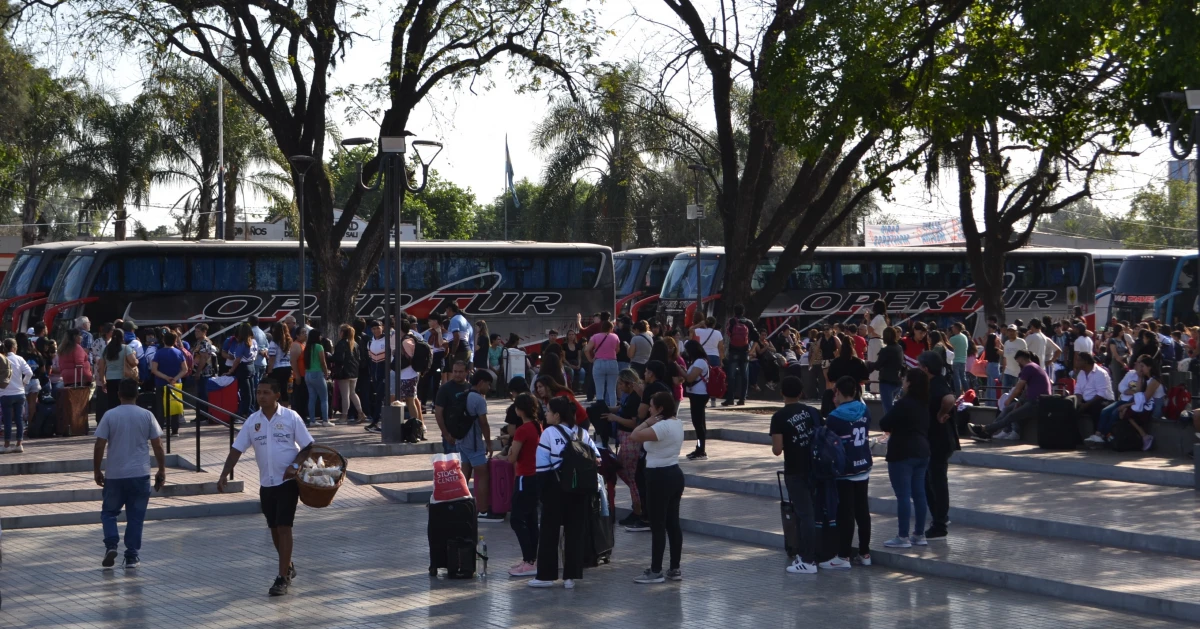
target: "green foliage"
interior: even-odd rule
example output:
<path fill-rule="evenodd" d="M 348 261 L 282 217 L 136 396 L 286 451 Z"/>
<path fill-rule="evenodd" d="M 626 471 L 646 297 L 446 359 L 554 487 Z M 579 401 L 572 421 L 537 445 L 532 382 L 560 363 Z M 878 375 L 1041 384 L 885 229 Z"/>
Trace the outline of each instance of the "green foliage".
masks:
<path fill-rule="evenodd" d="M 1040 220 L 1037 227 L 1038 231 L 1044 231 L 1057 235 L 1068 235 L 1114 241 L 1121 241 L 1126 237 L 1128 226 L 1121 217 L 1109 216 L 1102 211 L 1089 200 L 1081 199 L 1053 214 Z"/>
<path fill-rule="evenodd" d="M 423 239 L 466 240 L 473 238 L 477 223 L 477 217 L 482 211 L 474 193 L 468 188 L 463 188 L 440 177 L 436 170 L 430 170 L 427 187 L 420 194 L 405 194 L 402 222 L 414 223 L 419 216 Z"/>
<path fill-rule="evenodd" d="M 1131 223 L 1126 225 L 1126 247 L 1137 249 L 1159 247 L 1197 249 L 1196 219 L 1197 215 L 1195 184 L 1172 180 L 1164 186 L 1148 186 L 1137 193 L 1131 203 L 1128 219 Z"/>

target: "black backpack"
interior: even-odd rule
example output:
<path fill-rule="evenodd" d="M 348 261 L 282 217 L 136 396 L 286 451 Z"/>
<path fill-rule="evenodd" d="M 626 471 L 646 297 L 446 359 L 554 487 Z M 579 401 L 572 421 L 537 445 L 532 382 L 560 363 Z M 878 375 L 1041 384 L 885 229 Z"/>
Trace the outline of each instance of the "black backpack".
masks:
<path fill-rule="evenodd" d="M 561 465 L 557 471 L 560 487 L 563 492 L 569 494 L 587 494 L 596 492 L 598 488 L 597 476 L 598 472 L 598 466 L 592 448 L 579 437 L 578 432 L 574 430 L 570 435 L 561 425 L 554 425 L 567 441 L 561 453 Z"/>
<path fill-rule="evenodd" d="M 1140 433 L 1136 430 L 1130 421 L 1122 418 L 1117 421 L 1112 428 L 1111 437 L 1109 444 L 1112 449 L 1118 452 L 1139 451 L 1143 450 L 1143 440 Z"/>
<path fill-rule="evenodd" d="M 444 409 L 443 418 L 446 429 L 455 440 L 464 439 L 475 423 L 476 418 L 467 412 L 467 398 L 474 389 L 469 389 L 454 395 L 449 406 Z"/>
<path fill-rule="evenodd" d="M 421 374 L 429 370 L 432 364 L 432 358 L 433 354 L 430 345 L 420 336 L 414 336 L 414 350 L 413 355 L 409 362 L 412 369 Z"/>

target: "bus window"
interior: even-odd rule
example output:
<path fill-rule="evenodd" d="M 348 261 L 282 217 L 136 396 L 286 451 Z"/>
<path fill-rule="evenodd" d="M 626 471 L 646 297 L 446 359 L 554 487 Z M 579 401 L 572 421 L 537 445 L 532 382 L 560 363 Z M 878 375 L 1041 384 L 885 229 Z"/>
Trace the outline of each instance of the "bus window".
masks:
<path fill-rule="evenodd" d="M 637 270 L 641 267 L 642 257 L 624 256 L 614 258 L 614 283 L 617 295 L 622 297 L 630 294 L 638 288 Z"/>
<path fill-rule="evenodd" d="M 762 289 L 775 271 L 777 264 L 776 259 L 763 259 L 756 267 L 752 277 L 751 286 L 752 290 L 757 291 Z"/>
<path fill-rule="evenodd" d="M 1121 265 L 1122 260 L 1097 260 L 1094 266 L 1096 278 L 1095 281 L 1097 286 L 1111 286 L 1115 283 L 1116 277 Z"/>
<path fill-rule="evenodd" d="M 183 256 L 167 256 L 163 258 L 163 291 L 180 292 L 186 291 L 186 265 Z"/>
<path fill-rule="evenodd" d="M 39 282 L 38 291 L 48 293 L 51 289 L 55 281 L 58 276 L 64 262 L 64 258 L 59 258 L 49 262 Z"/>
<path fill-rule="evenodd" d="M 84 287 L 84 283 L 94 257 L 79 255 L 67 257 L 65 270 L 62 274 L 62 280 L 57 282 L 49 297 L 49 301 L 53 303 L 60 303 L 81 298 Z"/>
<path fill-rule="evenodd" d="M 8 299 L 29 293 L 33 276 L 39 264 L 42 254 L 36 253 L 18 253 L 5 278 L 6 288 L 2 297 Z"/>
<path fill-rule="evenodd" d="M 430 274 L 433 270 L 430 257 L 425 254 L 414 256 L 409 256 L 402 258 L 403 266 L 402 289 L 407 290 L 428 290 L 438 288 L 431 280 Z"/>
<path fill-rule="evenodd" d="M 660 290 L 662 285 L 665 280 L 672 258 L 665 256 L 652 257 L 645 275 L 645 282 L 644 287 L 655 291 Z"/>
<path fill-rule="evenodd" d="M 1077 258 L 1052 258 L 1045 261 L 1044 282 L 1052 286 L 1078 286 L 1082 280 L 1082 261 Z"/>
<path fill-rule="evenodd" d="M 788 289 L 811 290 L 828 289 L 831 285 L 829 274 L 829 263 L 820 261 L 799 265 L 789 276 Z"/>
<path fill-rule="evenodd" d="M 298 278 L 299 274 L 297 260 L 295 257 L 285 257 L 281 267 L 282 275 L 281 290 L 290 291 L 298 291 Z M 310 258 L 306 257 L 305 272 L 305 284 L 306 290 L 312 290 L 316 284 L 316 271 L 314 261 Z"/>
<path fill-rule="evenodd" d="M 110 292 L 120 290 L 119 264 L 115 259 L 109 259 L 101 266 L 94 279 L 92 289 L 93 292 Z"/>
<path fill-rule="evenodd" d="M 280 273 L 286 258 L 276 256 L 272 257 L 264 256 L 260 256 L 255 260 L 254 271 L 255 285 L 255 290 L 266 291 L 280 290 L 281 286 L 280 279 Z"/>
<path fill-rule="evenodd" d="M 1036 260 L 1019 258 L 1014 260 L 1010 258 L 1005 263 L 1006 273 L 1013 275 L 1013 281 L 1010 287 L 1016 289 L 1027 289 L 1036 288 L 1042 285 L 1041 261 Z"/>
<path fill-rule="evenodd" d="M 939 260 L 924 262 L 924 284 L 925 288 L 944 290 L 956 290 L 962 288 L 970 283 L 969 275 L 965 270 L 965 263 L 951 260 Z"/>
<path fill-rule="evenodd" d="M 693 300 L 697 297 L 696 282 L 696 266 L 694 258 L 674 260 L 670 267 L 660 296 L 665 299 L 684 299 Z M 701 265 L 701 288 L 704 296 L 713 295 L 712 286 L 720 261 L 714 258 L 704 258 Z"/>
<path fill-rule="evenodd" d="M 872 289 L 876 287 L 873 263 L 862 261 L 844 261 L 838 263 L 839 271 L 835 280 L 835 287 L 841 289 Z"/>
<path fill-rule="evenodd" d="M 126 292 L 162 292 L 162 260 L 157 256 L 131 256 L 123 259 L 123 275 L 122 290 Z"/>
<path fill-rule="evenodd" d="M 579 289 L 585 286 L 583 278 L 585 262 L 583 256 L 548 257 L 549 288 L 556 289 Z M 594 283 L 594 270 L 590 282 L 585 285 L 589 286 Z"/>
<path fill-rule="evenodd" d="M 498 256 L 493 259 L 494 270 L 502 275 L 503 279 L 501 287 L 507 289 L 526 289 L 537 290 L 544 289 L 546 285 L 545 270 L 545 259 L 537 257 Z"/>
<path fill-rule="evenodd" d="M 251 268 L 248 258 L 244 256 L 194 256 L 191 261 L 192 270 L 191 285 L 191 291 L 249 291 Z M 128 278 L 129 269 L 128 264 L 125 270 Z"/>
<path fill-rule="evenodd" d="M 921 287 L 920 263 L 914 261 L 889 261 L 879 263 L 881 288 L 885 290 L 895 290 L 916 289 Z"/>
<path fill-rule="evenodd" d="M 471 254 L 444 253 L 439 256 L 440 276 L 444 286 L 452 286 L 457 289 L 475 289 L 479 290 L 491 288 L 493 281 L 489 276 L 475 277 L 490 271 L 488 259 Z M 540 273 L 541 283 L 544 284 L 544 265 L 540 259 L 535 266 L 541 269 Z"/>

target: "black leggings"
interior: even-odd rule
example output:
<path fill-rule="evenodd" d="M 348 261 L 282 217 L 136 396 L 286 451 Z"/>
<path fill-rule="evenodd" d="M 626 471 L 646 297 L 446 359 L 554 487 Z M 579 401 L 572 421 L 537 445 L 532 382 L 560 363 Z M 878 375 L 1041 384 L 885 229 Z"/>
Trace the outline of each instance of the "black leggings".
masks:
<path fill-rule="evenodd" d="M 852 551 L 852 543 L 857 523 L 859 537 L 859 555 L 868 555 L 871 531 L 871 519 L 868 502 L 868 489 L 869 481 L 860 481 L 838 480 L 837 485 L 839 503 L 837 517 L 839 533 L 839 547 L 838 556 L 849 559 Z"/>
<path fill-rule="evenodd" d="M 107 397 L 108 409 L 112 409 L 120 405 L 119 391 L 120 379 L 110 379 L 106 381 L 105 388 L 106 395 Z"/>
<path fill-rule="evenodd" d="M 538 522 L 538 479 L 534 476 L 516 477 L 516 485 L 512 500 L 512 505 L 510 513 L 510 525 L 517 537 L 524 562 L 536 563 L 537 557 L 539 535 Z"/>
<path fill-rule="evenodd" d="M 705 412 L 709 397 L 707 394 L 691 394 L 690 392 L 687 396 L 689 400 L 691 417 L 697 440 L 697 449 L 701 452 L 705 452 L 706 432 L 706 423 Z"/>
<path fill-rule="evenodd" d="M 569 494 L 562 492 L 556 475 L 552 472 L 542 472 L 537 475 L 542 509 L 537 557 L 537 580 L 553 581 L 558 578 L 558 546 L 560 529 L 564 539 L 563 579 L 578 579 L 582 577 L 586 524 L 590 506 L 590 496 L 583 494 Z"/>
<path fill-rule="evenodd" d="M 670 545 L 670 569 L 679 569 L 683 542 L 680 521 L 680 503 L 685 484 L 684 476 L 679 464 L 666 467 L 646 468 L 646 482 L 648 493 L 647 501 L 652 537 L 652 558 L 651 571 L 661 573 L 664 553 L 669 537 Z"/>

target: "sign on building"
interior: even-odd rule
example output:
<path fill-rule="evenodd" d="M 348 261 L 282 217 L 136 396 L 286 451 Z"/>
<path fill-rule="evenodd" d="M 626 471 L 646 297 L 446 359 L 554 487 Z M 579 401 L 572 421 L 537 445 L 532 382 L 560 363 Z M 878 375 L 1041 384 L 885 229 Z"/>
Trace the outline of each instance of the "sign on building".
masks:
<path fill-rule="evenodd" d="M 950 218 L 936 221 L 890 225 L 866 225 L 865 242 L 867 247 L 898 247 L 943 245 L 964 243 L 965 239 L 960 218 Z"/>

